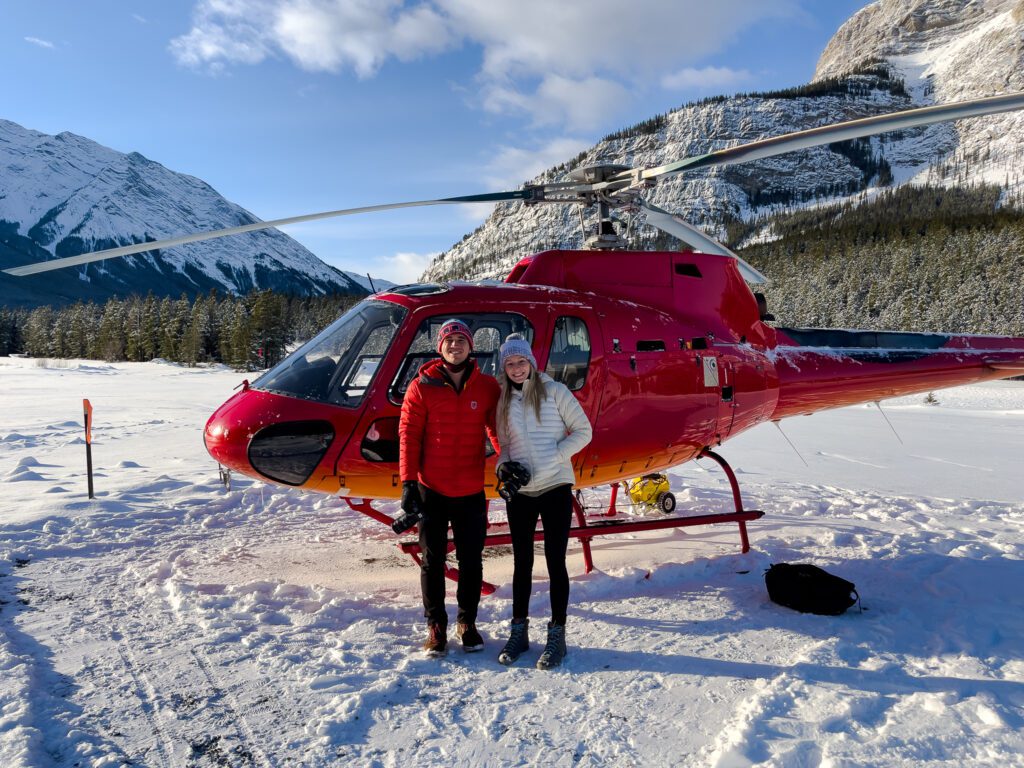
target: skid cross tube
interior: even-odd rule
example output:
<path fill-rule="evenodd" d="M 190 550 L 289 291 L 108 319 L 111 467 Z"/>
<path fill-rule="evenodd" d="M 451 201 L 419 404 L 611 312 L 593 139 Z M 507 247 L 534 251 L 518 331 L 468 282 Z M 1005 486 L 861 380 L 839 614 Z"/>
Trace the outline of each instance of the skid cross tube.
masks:
<path fill-rule="evenodd" d="M 594 568 L 590 541 L 595 537 L 644 531 L 727 523 L 738 523 L 742 553 L 748 552 L 750 547 L 746 523 L 761 518 L 764 513 L 759 510 L 744 510 L 738 483 L 734 472 L 726 460 L 706 447 L 697 458 L 710 458 L 722 467 L 730 483 L 735 511 L 697 515 L 618 520 L 614 518 L 618 484 L 613 484 L 610 506 L 600 519 L 588 521 L 580 501 L 574 495 L 572 502 L 577 525 L 569 529 L 569 538 L 580 539 L 586 572 L 591 572 Z M 507 531 L 507 523 L 488 523 L 488 531 L 496 529 L 494 533 L 488 533 L 484 539 L 484 547 L 507 546 L 512 543 L 512 537 Z M 345 499 L 352 509 L 368 516 L 390 527 L 392 518 L 372 507 L 371 499 Z M 398 542 L 399 549 L 411 556 L 418 565 L 422 564 L 422 550 L 417 540 Z M 458 570 L 446 564 L 445 569 L 446 578 L 458 581 Z M 495 585 L 483 582 L 482 594 L 491 594 L 496 590 Z M 533 541 L 544 541 L 543 529 L 534 532 Z M 448 540 L 447 552 L 454 551 L 454 542 Z"/>

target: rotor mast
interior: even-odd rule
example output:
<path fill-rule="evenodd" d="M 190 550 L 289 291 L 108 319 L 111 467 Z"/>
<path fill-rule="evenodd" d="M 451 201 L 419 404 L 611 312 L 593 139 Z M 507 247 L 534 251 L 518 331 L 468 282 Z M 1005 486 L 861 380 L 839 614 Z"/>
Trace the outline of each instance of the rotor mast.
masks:
<path fill-rule="evenodd" d="M 595 191 L 581 196 L 591 198 L 580 201 L 587 205 L 597 204 L 597 228 L 595 233 L 585 239 L 585 248 L 593 250 L 621 250 L 627 248 L 626 240 L 616 231 L 615 222 L 611 215 L 614 200 L 616 208 L 624 204 L 618 198 L 610 197 L 602 191 Z M 602 184 L 611 178 L 629 170 L 628 166 L 613 164 L 600 164 L 576 169 L 569 174 L 571 180 L 584 184 Z"/>

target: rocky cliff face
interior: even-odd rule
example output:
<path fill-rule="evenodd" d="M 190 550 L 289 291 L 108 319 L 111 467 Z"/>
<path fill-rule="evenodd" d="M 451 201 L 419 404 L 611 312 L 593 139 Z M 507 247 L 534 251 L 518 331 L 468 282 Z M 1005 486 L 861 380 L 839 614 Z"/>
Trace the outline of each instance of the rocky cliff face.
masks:
<path fill-rule="evenodd" d="M 538 177 L 537 182 L 559 180 L 573 167 L 597 163 L 654 166 L 706 151 L 825 124 L 928 104 L 968 99 L 1024 89 L 1024 0 L 881 0 L 861 10 L 840 28 L 821 56 L 813 83 L 784 92 L 710 100 L 684 107 L 603 140 L 579 157 Z M 1010 113 L 898 133 L 843 145 L 810 149 L 767 160 L 679 176 L 659 184 L 647 197 L 654 204 L 682 215 L 714 236 L 722 237 L 730 220 L 752 221 L 768 213 L 870 194 L 882 186 L 926 182 L 945 185 L 992 183 L 1018 194 L 1024 183 L 1024 114 Z M 503 277 L 521 256 L 552 247 L 579 248 L 584 240 L 577 211 L 566 207 L 501 204 L 483 226 L 435 260 L 422 279 Z M 667 244 L 655 230 L 634 221 L 629 236 L 636 247 Z M 757 238 L 772 238 L 771 231 L 758 233 Z"/>

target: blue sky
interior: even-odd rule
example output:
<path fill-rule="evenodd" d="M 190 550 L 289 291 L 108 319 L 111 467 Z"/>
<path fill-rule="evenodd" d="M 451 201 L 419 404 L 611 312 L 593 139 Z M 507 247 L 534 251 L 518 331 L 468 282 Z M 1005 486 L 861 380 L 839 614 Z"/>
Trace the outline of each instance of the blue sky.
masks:
<path fill-rule="evenodd" d="M 0 32 L 0 117 L 48 134 L 71 131 L 123 152 L 137 151 L 175 171 L 193 174 L 263 220 L 317 211 L 507 189 L 572 156 L 610 132 L 704 96 L 798 85 L 810 80 L 819 54 L 836 29 L 868 0 L 662 0 L 556 2 L 549 0 L 98 0 L 6 0 Z M 431 256 L 448 247 L 481 222 L 486 210 L 436 207 L 297 225 L 284 230 L 327 262 L 348 270 L 405 282 L 419 275 Z"/>

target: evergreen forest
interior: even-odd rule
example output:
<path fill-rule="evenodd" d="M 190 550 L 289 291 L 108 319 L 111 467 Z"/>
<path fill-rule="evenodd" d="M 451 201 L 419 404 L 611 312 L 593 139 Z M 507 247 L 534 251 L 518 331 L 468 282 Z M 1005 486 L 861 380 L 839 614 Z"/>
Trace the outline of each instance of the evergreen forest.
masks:
<path fill-rule="evenodd" d="M 43 306 L 31 310 L 0 308 L 0 356 L 15 353 L 47 358 L 85 358 L 112 361 L 147 361 L 160 358 L 184 364 L 223 363 L 240 370 L 259 370 L 277 364 L 293 344 L 309 339 L 359 299 L 348 295 L 297 297 L 263 291 L 241 296 L 227 296 L 214 292 L 191 299 L 184 295 L 177 299 L 133 296 L 128 298 L 108 300 L 105 304 L 81 303 L 59 308 Z"/>
<path fill-rule="evenodd" d="M 951 332 L 1024 336 L 1024 211 L 1013 201 L 1007 202 L 998 186 L 940 188 L 910 186 L 881 192 L 872 202 L 856 206 L 851 203 L 816 208 L 729 226 L 728 242 L 738 244 L 769 231 L 775 239 L 737 249 L 743 257 L 771 279 L 762 289 L 780 325 L 791 326 Z"/>

